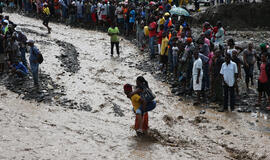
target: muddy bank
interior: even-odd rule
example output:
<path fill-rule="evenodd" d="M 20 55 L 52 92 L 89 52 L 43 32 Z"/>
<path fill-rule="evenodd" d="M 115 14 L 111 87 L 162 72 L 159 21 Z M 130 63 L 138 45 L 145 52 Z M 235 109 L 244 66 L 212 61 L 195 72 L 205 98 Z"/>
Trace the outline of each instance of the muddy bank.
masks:
<path fill-rule="evenodd" d="M 262 30 L 260 29 L 266 30 L 270 28 L 270 22 L 266 20 L 270 18 L 270 2 L 264 2 L 262 3 L 239 3 L 227 5 L 221 5 L 210 7 L 204 12 L 195 14 L 193 17 L 194 19 L 194 23 L 201 26 L 205 21 L 207 21 L 214 25 L 216 24 L 218 20 L 221 20 L 227 30 L 234 29 L 254 30 L 256 28 Z"/>
<path fill-rule="evenodd" d="M 74 45 L 73 44 L 58 40 L 55 40 L 55 42 L 59 47 L 63 48 L 61 49 L 63 53 L 59 56 L 57 56 L 58 60 L 59 58 L 62 64 L 60 65 L 64 66 L 66 71 L 72 73 L 76 73 L 80 69 L 80 65 L 78 59 L 79 54 L 76 49 Z"/>
<path fill-rule="evenodd" d="M 269 135 L 264 129 L 269 127 L 269 120 L 259 117 L 251 117 L 250 114 L 226 113 L 219 114 L 213 110 L 193 106 L 191 102 L 182 97 L 182 101 L 171 93 L 170 85 L 162 82 L 171 81 L 166 79 L 157 80 L 146 68 L 153 72 L 158 71 L 151 66 L 158 67 L 158 61 L 150 61 L 146 53 L 139 53 L 136 47 L 128 41 L 124 40 L 119 43 L 124 49 L 119 57 L 110 57 L 110 43 L 108 35 L 103 33 L 80 29 L 52 23 L 54 32 L 46 37 L 41 37 L 31 33 L 27 36 L 37 41 L 37 46 L 44 55 L 45 60 L 40 67 L 44 73 L 50 75 L 53 82 L 64 87 L 64 95 L 57 100 L 73 105 L 70 109 L 64 105 L 57 103 L 51 105 L 23 100 L 0 84 L 0 91 L 6 93 L 1 96 L 0 107 L 0 126 L 5 129 L 0 131 L 0 146 L 1 158 L 6 159 L 64 159 L 99 159 L 210 159 L 240 159 L 245 156 L 254 159 L 267 159 L 269 155 Z M 157 108 L 149 113 L 150 123 L 149 137 L 139 138 L 131 127 L 135 123 L 130 100 L 123 94 L 123 84 L 127 83 L 134 84 L 138 75 L 143 75 L 149 82 L 151 88 L 157 96 Z M 66 71 L 60 59 L 55 57 L 63 54 L 62 47 L 54 43 L 55 39 L 73 44 L 79 53 L 78 58 L 80 69 L 74 74 Z M 15 14 L 10 14 L 12 21 L 23 19 L 22 23 L 30 24 L 29 29 L 42 33 L 46 33 L 45 29 L 41 29 L 42 22 Z M 87 105 L 90 112 L 84 110 L 76 109 L 81 103 Z M 139 66 L 144 68 L 137 70 Z M 145 71 L 140 71 L 145 68 Z"/>

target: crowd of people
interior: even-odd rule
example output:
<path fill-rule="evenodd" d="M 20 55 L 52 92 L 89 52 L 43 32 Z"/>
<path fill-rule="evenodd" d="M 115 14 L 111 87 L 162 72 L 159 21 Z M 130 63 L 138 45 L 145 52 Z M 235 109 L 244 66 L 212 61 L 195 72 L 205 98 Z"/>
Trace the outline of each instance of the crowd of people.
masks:
<path fill-rule="evenodd" d="M 178 81 L 181 92 L 189 95 L 195 91 L 197 98 L 195 105 L 200 104 L 202 98 L 206 98 L 210 97 L 212 101 L 222 104 L 220 111 L 224 111 L 228 109 L 228 104 L 234 109 L 235 98 L 238 98 L 240 93 L 238 83 L 242 76 L 241 71 L 244 67 L 245 74 L 246 90 L 242 91 L 248 93 L 250 85 L 254 85 L 254 67 L 256 63 L 260 73 L 258 80 L 258 86 L 259 96 L 257 105 L 260 105 L 261 99 L 266 93 L 270 104 L 269 92 L 270 74 L 269 68 L 270 58 L 268 50 L 269 46 L 266 42 L 260 45 L 260 50 L 255 50 L 252 43 L 246 45 L 246 49 L 235 45 L 234 39 L 225 39 L 226 32 L 220 20 L 213 26 L 207 22 L 203 23 L 202 31 L 199 37 L 193 37 L 193 33 L 189 21 L 188 17 L 176 15 L 169 13 L 171 9 L 180 6 L 177 2 L 172 0 L 155 2 L 123 1 L 123 2 L 103 0 L 98 1 L 86 0 L 62 0 L 32 1 L 24 0 L 26 1 L 17 1 L 17 7 L 27 12 L 43 16 L 44 24 L 50 33 L 51 29 L 48 25 L 50 18 L 56 18 L 61 19 L 70 24 L 84 23 L 90 26 L 99 26 L 103 28 L 109 28 L 108 33 L 111 38 L 111 54 L 113 57 L 113 49 L 115 45 L 119 56 L 119 40 L 118 36 L 121 32 L 126 37 L 136 37 L 137 45 L 141 51 L 147 51 L 149 48 L 149 55 L 151 59 L 158 58 L 160 63 L 160 69 L 164 75 L 170 76 Z M 2 18 L 3 44 L 6 44 L 9 38 L 11 43 L 20 45 L 17 53 L 21 53 L 21 65 L 27 66 L 24 55 L 26 42 L 21 42 L 13 33 L 20 33 L 19 29 L 13 31 L 12 26 L 9 30 L 10 22 L 4 23 L 8 19 Z M 30 59 L 31 70 L 34 76 L 35 70 L 39 67 L 32 64 Z M 35 48 L 29 51 L 33 54 L 39 51 L 32 45 Z M 10 64 L 16 64 L 13 59 Z M 7 52 L 6 45 L 3 49 Z M 12 47 L 13 50 L 17 47 Z"/>
<path fill-rule="evenodd" d="M 34 44 L 34 40 L 28 40 L 26 36 L 18 26 L 10 20 L 9 21 L 9 16 L 0 15 L 0 26 L 1 30 L 0 35 L 0 75 L 6 73 L 15 78 L 19 80 L 24 80 L 29 74 L 29 68 L 31 71 L 34 82 L 34 87 L 39 87 L 38 80 L 38 68 L 41 61 L 41 55 L 39 51 Z M 26 58 L 26 53 L 28 49 L 30 54 L 29 59 L 29 63 Z"/>

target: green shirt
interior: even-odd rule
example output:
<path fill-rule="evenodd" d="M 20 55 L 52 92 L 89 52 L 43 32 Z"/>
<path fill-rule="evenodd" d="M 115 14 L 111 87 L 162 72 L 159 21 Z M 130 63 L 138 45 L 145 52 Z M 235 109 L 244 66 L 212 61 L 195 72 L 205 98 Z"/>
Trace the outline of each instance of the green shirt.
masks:
<path fill-rule="evenodd" d="M 115 27 L 114 29 L 110 27 L 108 30 L 108 33 L 111 37 L 111 42 L 119 42 L 119 38 L 118 37 L 119 31 L 118 27 Z"/>

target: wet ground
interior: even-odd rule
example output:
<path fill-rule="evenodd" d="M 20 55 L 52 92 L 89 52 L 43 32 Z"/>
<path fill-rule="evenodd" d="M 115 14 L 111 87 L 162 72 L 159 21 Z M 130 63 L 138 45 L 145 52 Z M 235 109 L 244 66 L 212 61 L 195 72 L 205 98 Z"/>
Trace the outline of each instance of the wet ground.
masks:
<path fill-rule="evenodd" d="M 40 90 L 32 90 L 32 81 L 22 80 L 15 81 L 6 76 L 1 77 L 0 88 L 1 97 L 0 106 L 0 159 L 214 159 L 269 159 L 270 133 L 269 115 L 262 113 L 219 113 L 207 107 L 194 107 L 189 99 L 182 98 L 179 102 L 179 97 L 172 95 L 170 85 L 159 80 L 150 73 L 153 62 L 148 62 L 149 71 L 142 69 L 148 66 L 145 63 L 146 53 L 140 53 L 133 44 L 125 40 L 121 40 L 121 56 L 110 57 L 109 37 L 103 33 L 72 28 L 68 26 L 56 24 L 50 24 L 53 28 L 52 34 L 48 35 L 40 20 L 27 18 L 17 14 L 10 14 L 11 21 L 18 22 L 29 38 L 36 40 L 36 44 L 43 54 L 45 60 L 41 66 L 41 85 Z M 130 102 L 123 93 L 123 84 L 128 83 L 134 84 L 138 75 L 143 75 L 149 81 L 151 89 L 156 93 L 158 105 L 156 109 L 150 113 L 150 127 L 149 136 L 142 138 L 136 137 L 133 129 L 134 119 Z"/>

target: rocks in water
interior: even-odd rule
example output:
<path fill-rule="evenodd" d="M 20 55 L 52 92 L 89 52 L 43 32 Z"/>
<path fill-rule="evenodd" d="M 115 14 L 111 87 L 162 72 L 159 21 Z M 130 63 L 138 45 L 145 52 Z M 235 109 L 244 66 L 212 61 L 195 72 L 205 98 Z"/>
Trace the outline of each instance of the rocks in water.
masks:
<path fill-rule="evenodd" d="M 178 90 L 178 88 L 174 88 L 171 90 L 171 94 L 172 92 L 173 94 L 177 92 Z"/>
<path fill-rule="evenodd" d="M 225 128 L 222 126 L 216 126 L 214 130 L 223 130 Z"/>
<path fill-rule="evenodd" d="M 6 97 L 7 95 L 7 93 L 1 93 L 0 97 L 1 96 L 2 97 Z"/>
<path fill-rule="evenodd" d="M 90 112 L 92 111 L 92 107 L 88 104 L 82 103 L 84 104 L 80 104 L 80 110 L 82 110 Z"/>
<path fill-rule="evenodd" d="M 58 40 L 55 40 L 55 42 L 58 46 L 62 47 L 62 49 L 63 53 L 59 56 L 55 56 L 62 62 L 61 66 L 64 67 L 65 71 L 72 73 L 77 73 L 80 68 L 80 66 L 78 58 L 79 53 L 78 52 L 73 44 L 66 42 Z"/>
<path fill-rule="evenodd" d="M 222 134 L 226 135 L 230 135 L 231 133 L 231 131 L 227 130 L 222 133 Z"/>
<path fill-rule="evenodd" d="M 205 114 L 207 112 L 205 110 L 201 110 L 200 113 L 201 114 Z"/>
<path fill-rule="evenodd" d="M 209 123 L 209 121 L 206 117 L 200 116 L 196 116 L 194 120 L 190 121 L 194 124 L 205 123 Z"/>
<path fill-rule="evenodd" d="M 19 78 L 15 76 L 2 75 L 0 80 L 2 84 L 6 86 L 7 89 L 20 95 L 22 95 L 22 99 L 29 100 L 36 100 L 37 102 L 52 103 L 53 96 L 54 97 L 58 95 L 61 96 L 53 89 L 61 88 L 61 87 L 53 82 L 51 77 L 45 73 L 41 73 L 39 76 L 39 88 L 33 88 L 33 81 L 31 75 L 31 74 L 27 77 L 23 78 Z"/>
<path fill-rule="evenodd" d="M 172 127 L 175 122 L 173 118 L 167 115 L 165 115 L 164 117 L 163 115 L 163 120 L 168 126 Z"/>
<path fill-rule="evenodd" d="M 237 112 L 251 113 L 252 110 L 248 107 L 239 107 L 241 108 L 237 108 Z"/>
<path fill-rule="evenodd" d="M 116 116 L 118 116 L 123 117 L 124 115 L 124 110 L 121 109 L 120 106 L 115 103 L 113 103 L 113 110 Z"/>
<path fill-rule="evenodd" d="M 183 116 L 179 116 L 178 115 L 177 120 L 181 120 L 185 118 Z"/>

